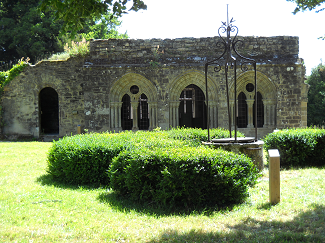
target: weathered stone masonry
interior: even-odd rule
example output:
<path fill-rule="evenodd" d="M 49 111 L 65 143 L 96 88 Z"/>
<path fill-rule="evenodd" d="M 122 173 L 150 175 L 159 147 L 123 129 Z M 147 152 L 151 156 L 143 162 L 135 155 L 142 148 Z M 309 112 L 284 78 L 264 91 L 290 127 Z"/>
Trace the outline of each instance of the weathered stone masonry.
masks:
<path fill-rule="evenodd" d="M 57 133 L 61 136 L 76 134 L 78 125 L 90 131 L 122 131 L 131 120 L 130 129 L 142 129 L 140 122 L 147 121 L 148 125 L 144 129 L 152 129 L 159 127 L 166 129 L 186 124 L 206 126 L 199 119 L 207 120 L 204 105 L 206 95 L 204 73 L 204 64 L 218 55 L 216 44 L 218 37 L 194 39 L 196 38 L 136 40 L 129 39 L 121 40 L 95 40 L 90 42 L 90 55 L 84 58 L 72 58 L 66 61 L 43 61 L 34 66 L 27 67 L 23 73 L 6 86 L 2 99 L 4 125 L 2 133 L 6 136 L 28 136 L 39 137 L 44 133 Z M 303 127 L 307 126 L 307 97 L 308 85 L 304 83 L 305 69 L 299 56 L 299 46 L 298 37 L 278 36 L 280 37 L 238 37 L 246 43 L 239 48 L 239 52 L 246 56 L 254 58 L 257 62 L 257 88 L 262 106 L 257 112 L 260 118 L 258 133 L 260 138 L 276 128 Z M 208 78 L 209 108 L 211 127 L 228 127 L 224 70 L 215 73 L 211 67 Z M 233 114 L 234 109 L 232 100 L 232 119 L 243 119 L 243 126 L 238 129 L 248 135 L 254 135 L 253 113 L 254 93 L 247 88 L 247 84 L 253 83 L 253 71 L 243 72 L 237 69 L 238 85 L 236 97 L 242 104 L 241 114 Z M 51 118 L 45 118 L 46 109 L 54 109 L 46 104 L 57 98 L 53 94 L 57 94 L 58 107 L 52 120 L 58 119 L 57 123 L 52 121 L 51 127 L 58 125 L 57 131 L 46 127 Z M 192 97 L 181 96 L 190 89 Z M 230 90 L 233 90 L 233 77 L 230 77 Z M 198 93 L 204 101 L 198 103 Z M 124 114 L 127 110 L 129 116 L 127 120 Z M 47 101 L 48 93 L 52 98 Z M 135 92 L 130 87 L 137 87 Z M 125 103 L 125 96 L 130 100 Z M 234 95 L 231 91 L 231 98 L 234 99 Z M 192 113 L 186 113 L 186 108 Z M 185 119 L 191 119 L 190 123 Z M 40 94 L 45 91 L 45 95 Z"/>

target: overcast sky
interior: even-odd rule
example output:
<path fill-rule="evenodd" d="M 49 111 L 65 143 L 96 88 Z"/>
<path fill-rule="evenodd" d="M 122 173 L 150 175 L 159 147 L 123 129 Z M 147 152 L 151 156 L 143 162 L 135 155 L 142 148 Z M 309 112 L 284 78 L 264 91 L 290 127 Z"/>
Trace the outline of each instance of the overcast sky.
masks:
<path fill-rule="evenodd" d="M 310 75 L 311 69 L 317 66 L 323 57 L 323 64 L 325 61 L 325 40 L 319 40 L 318 37 L 325 35 L 324 21 L 325 19 L 325 11 L 318 13 L 311 11 L 301 12 L 295 15 L 292 13 L 295 8 L 295 4 L 284 0 L 178 0 L 144 0 L 149 9 L 138 12 L 132 12 L 123 16 L 121 19 L 123 21 L 119 31 L 124 33 L 126 30 L 131 39 L 149 39 L 153 38 L 170 39 L 186 37 L 212 37 L 218 35 L 218 29 L 221 25 L 221 21 L 227 21 L 227 4 L 229 4 L 229 18 L 234 18 L 235 24 L 239 29 L 238 35 L 243 36 L 299 36 L 300 48 L 299 56 L 304 59 L 308 76 Z"/>

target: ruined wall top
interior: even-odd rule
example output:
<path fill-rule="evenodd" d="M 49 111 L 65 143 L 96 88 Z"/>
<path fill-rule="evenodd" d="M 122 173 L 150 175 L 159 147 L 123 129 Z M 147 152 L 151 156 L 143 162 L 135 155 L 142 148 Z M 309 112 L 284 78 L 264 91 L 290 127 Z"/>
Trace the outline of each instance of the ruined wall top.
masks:
<path fill-rule="evenodd" d="M 204 63 L 217 57 L 222 54 L 223 46 L 215 44 L 220 40 L 220 37 L 211 37 L 207 38 L 190 38 L 168 39 L 120 39 L 98 40 L 92 40 L 90 44 L 90 54 L 85 63 L 86 66 L 135 66 L 158 65 L 172 66 L 189 65 L 204 65 Z M 274 64 L 292 64 L 301 62 L 298 57 L 299 51 L 299 37 L 286 36 L 266 37 L 239 37 L 236 38 L 243 41 L 238 44 L 238 52 L 244 56 L 252 58 L 259 63 Z"/>

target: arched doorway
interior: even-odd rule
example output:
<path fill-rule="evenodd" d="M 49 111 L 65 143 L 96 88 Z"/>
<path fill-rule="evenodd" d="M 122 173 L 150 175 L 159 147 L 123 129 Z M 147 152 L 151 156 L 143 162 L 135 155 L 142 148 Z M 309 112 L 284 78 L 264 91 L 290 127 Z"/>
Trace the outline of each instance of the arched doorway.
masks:
<path fill-rule="evenodd" d="M 248 124 L 247 110 L 246 95 L 242 92 L 241 92 L 238 97 L 238 109 L 237 124 L 238 128 L 246 128 Z"/>
<path fill-rule="evenodd" d="M 127 94 L 125 94 L 122 99 L 121 117 L 122 127 L 123 130 L 132 130 L 133 122 L 133 115 L 132 108 L 130 100 L 130 96 Z"/>
<path fill-rule="evenodd" d="M 262 96 L 260 92 L 257 92 L 257 123 L 257 127 L 263 127 L 264 123 L 264 107 L 263 100 Z M 255 128 L 255 103 L 254 101 L 253 110 L 253 124 Z"/>
<path fill-rule="evenodd" d="M 138 112 L 138 122 L 139 130 L 148 130 L 149 128 L 149 120 L 148 99 L 146 95 L 142 93 L 139 99 Z"/>
<path fill-rule="evenodd" d="M 59 134 L 59 110 L 58 93 L 52 88 L 48 87 L 41 90 L 39 95 L 40 111 L 40 121 L 41 133 L 46 134 Z"/>
<path fill-rule="evenodd" d="M 197 85 L 191 84 L 184 89 L 181 93 L 179 100 L 180 100 L 179 111 L 179 126 L 182 127 L 184 126 L 187 127 L 207 129 L 207 117 L 206 110 L 205 97 L 203 92 Z"/>

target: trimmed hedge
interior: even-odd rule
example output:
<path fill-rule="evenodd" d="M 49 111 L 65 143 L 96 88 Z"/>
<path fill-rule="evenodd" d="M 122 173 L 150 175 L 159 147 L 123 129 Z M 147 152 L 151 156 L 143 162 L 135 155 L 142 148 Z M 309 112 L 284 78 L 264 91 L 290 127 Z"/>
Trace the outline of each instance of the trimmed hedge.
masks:
<path fill-rule="evenodd" d="M 204 130 L 200 128 L 173 128 L 167 131 L 166 131 L 169 137 L 173 139 L 183 140 L 186 141 L 190 142 L 193 146 L 197 146 L 204 142 L 208 140 L 208 135 L 207 130 Z M 229 130 L 228 130 L 221 128 L 217 128 L 213 129 L 210 129 L 210 138 L 213 139 L 224 138 L 228 138 L 229 136 Z M 237 130 L 237 136 L 240 137 L 244 137 L 245 135 Z M 234 131 L 232 131 L 232 135 L 234 136 Z"/>
<path fill-rule="evenodd" d="M 175 206 L 223 206 L 241 202 L 248 197 L 248 187 L 255 185 L 259 176 L 258 171 L 249 158 L 243 155 L 239 155 L 221 150 L 216 150 L 203 147 L 196 148 L 192 147 L 185 147 L 183 148 L 157 148 L 154 150 L 143 148 L 138 151 L 126 151 L 122 152 L 114 159 L 108 172 L 110 179 L 110 187 L 114 190 L 134 200 L 161 203 L 164 205 Z"/>
<path fill-rule="evenodd" d="M 285 167 L 296 166 L 314 166 L 325 165 L 325 129 L 320 129 L 309 128 L 305 129 L 294 129 L 280 130 L 280 131 L 268 134 L 264 139 L 264 147 L 266 150 L 271 149 L 278 149 L 281 157 L 281 166 Z"/>
<path fill-rule="evenodd" d="M 111 160 L 121 152 L 125 147 L 124 141 L 117 139 L 117 136 L 110 134 L 103 135 L 95 134 L 91 134 L 89 135 L 80 135 L 69 137 L 65 137 L 56 142 L 53 142 L 53 144 L 49 151 L 48 158 L 48 167 L 47 171 L 51 176 L 58 181 L 71 184 L 107 184 L 109 179 L 105 175 Z"/>
<path fill-rule="evenodd" d="M 166 133 L 160 132 L 144 132 L 140 131 L 135 133 L 131 132 L 113 133 L 95 133 L 65 137 L 58 141 L 54 142 L 48 153 L 48 165 L 47 172 L 56 180 L 62 182 L 71 184 L 84 185 L 90 184 L 95 185 L 107 185 L 109 181 L 106 173 L 113 158 L 118 155 L 121 151 L 128 150 L 137 150 L 142 147 L 146 147 L 152 149 L 158 147 L 171 147 L 186 146 L 185 142 L 179 141 L 171 140 Z"/>

